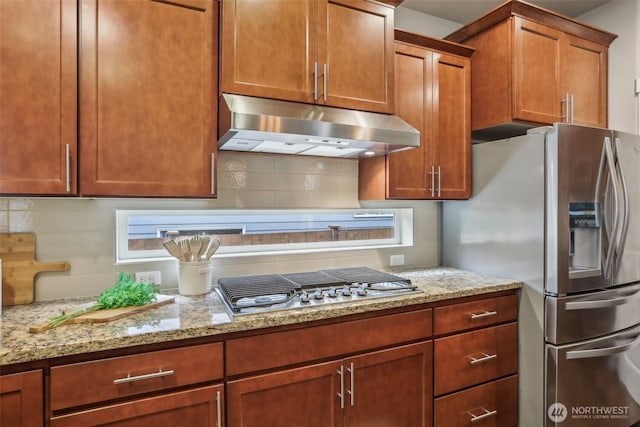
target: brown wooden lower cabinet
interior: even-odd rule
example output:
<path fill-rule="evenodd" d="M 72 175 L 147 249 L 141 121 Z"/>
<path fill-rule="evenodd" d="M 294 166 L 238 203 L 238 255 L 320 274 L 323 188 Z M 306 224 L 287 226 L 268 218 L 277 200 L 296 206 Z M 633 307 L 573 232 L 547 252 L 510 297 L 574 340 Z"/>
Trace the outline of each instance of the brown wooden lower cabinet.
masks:
<path fill-rule="evenodd" d="M 43 425 L 44 414 L 43 409 L 43 378 L 41 370 L 36 370 L 20 373 L 0 376 L 0 426 L 33 427 Z"/>
<path fill-rule="evenodd" d="M 432 342 L 423 342 L 365 354 L 360 356 L 250 377 L 229 382 L 227 386 L 228 425 L 235 427 L 275 427 L 304 425 L 310 427 L 346 426 L 350 427 L 393 426 L 407 426 L 426 427 L 432 424 Z"/>
<path fill-rule="evenodd" d="M 515 427 L 518 422 L 518 380 L 517 374 L 509 377 L 471 388 L 436 399 L 434 403 L 434 427 L 455 427 L 472 426 L 495 427 Z"/>
<path fill-rule="evenodd" d="M 222 414 L 224 390 L 223 385 L 215 385 L 190 390 L 165 394 L 155 397 L 146 398 L 74 413 L 61 416 L 53 417 L 50 422 L 50 427 L 80 427 L 106 425 L 117 427 L 173 427 L 180 426 L 223 427 L 224 414 Z"/>
<path fill-rule="evenodd" d="M 259 330 L 252 334 L 216 342 L 123 355 L 115 350 L 112 357 L 50 366 L 46 389 L 42 369 L 0 376 L 0 427 L 74 427 L 78 426 L 161 427 L 189 426 L 206 427 L 428 427 L 486 426 L 512 427 L 517 424 L 518 411 L 517 356 L 517 301 L 514 294 L 503 293 L 408 311 L 379 313 L 354 320 L 323 323 L 312 326 L 279 330 Z"/>

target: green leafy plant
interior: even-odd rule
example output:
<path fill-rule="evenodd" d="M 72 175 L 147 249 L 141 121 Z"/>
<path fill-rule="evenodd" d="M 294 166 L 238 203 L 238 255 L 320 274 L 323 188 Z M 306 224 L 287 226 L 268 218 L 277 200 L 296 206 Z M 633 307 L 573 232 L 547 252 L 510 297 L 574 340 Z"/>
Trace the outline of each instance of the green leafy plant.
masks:
<path fill-rule="evenodd" d="M 51 319 L 48 324 L 49 328 L 53 328 L 62 324 L 72 319 L 87 313 L 101 310 L 144 305 L 156 300 L 156 296 L 159 291 L 155 284 L 149 283 L 143 283 L 134 281 L 131 275 L 125 275 L 125 273 L 121 272 L 115 285 L 110 288 L 105 290 L 98 298 L 95 304 L 87 308 L 68 313 L 64 313 Z"/>

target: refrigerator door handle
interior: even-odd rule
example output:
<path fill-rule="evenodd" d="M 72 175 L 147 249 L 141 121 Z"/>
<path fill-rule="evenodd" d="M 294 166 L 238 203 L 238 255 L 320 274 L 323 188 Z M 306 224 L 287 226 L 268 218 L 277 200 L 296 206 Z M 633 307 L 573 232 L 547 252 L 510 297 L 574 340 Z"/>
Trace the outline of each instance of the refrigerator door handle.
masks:
<path fill-rule="evenodd" d="M 626 304 L 632 302 L 640 297 L 640 290 L 626 296 L 612 298 L 608 299 L 587 301 L 579 301 L 567 302 L 565 306 L 565 310 L 576 310 L 593 309 L 610 308 Z"/>
<path fill-rule="evenodd" d="M 609 137 L 605 137 L 604 141 L 599 173 L 597 181 L 595 199 L 598 200 L 600 194 L 600 190 L 603 185 L 603 178 L 606 165 L 608 168 L 608 174 L 612 184 L 614 204 L 613 224 L 609 233 L 609 242 L 605 257 L 603 268 L 604 272 L 604 277 L 609 278 L 611 277 L 613 258 L 615 251 L 615 244 L 619 223 L 618 219 L 619 215 L 618 206 L 619 198 L 617 178 L 615 171 L 615 167 L 614 158 L 611 141 Z M 606 224 L 608 224 L 608 210 L 606 204 L 603 204 L 604 208 L 602 210 L 605 222 L 605 230 L 607 229 Z"/>
<path fill-rule="evenodd" d="M 623 205 L 622 214 L 622 225 L 616 249 L 616 261 L 615 270 L 617 271 L 621 262 L 628 232 L 629 220 L 629 201 L 625 175 L 622 164 L 619 160 L 618 155 L 621 151 L 621 142 L 620 138 L 615 138 L 615 142 L 616 168 L 616 172 L 621 185 L 622 201 Z"/>
<path fill-rule="evenodd" d="M 616 354 L 625 352 L 635 347 L 640 344 L 640 334 L 638 334 L 633 340 L 625 344 L 610 347 L 600 348 L 585 350 L 580 350 L 568 351 L 566 354 L 566 359 L 578 359 L 600 357 L 610 356 Z"/>

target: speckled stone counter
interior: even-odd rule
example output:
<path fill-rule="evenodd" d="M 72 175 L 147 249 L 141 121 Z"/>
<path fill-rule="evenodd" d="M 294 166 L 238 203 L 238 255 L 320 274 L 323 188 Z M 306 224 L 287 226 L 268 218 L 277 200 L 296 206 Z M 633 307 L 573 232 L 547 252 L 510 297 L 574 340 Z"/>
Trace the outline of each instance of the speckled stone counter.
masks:
<path fill-rule="evenodd" d="M 176 295 L 175 302 L 112 322 L 96 324 L 67 325 L 39 333 L 28 333 L 29 326 L 46 323 L 48 319 L 63 312 L 91 305 L 96 299 L 76 300 L 72 299 L 9 307 L 4 307 L 0 319 L 1 336 L 0 349 L 0 366 L 46 359 L 63 356 L 192 338 L 209 336 L 324 319 L 372 311 L 520 288 L 520 282 L 503 278 L 467 272 L 450 268 L 396 270 L 392 273 L 411 279 L 423 292 L 414 294 L 366 300 L 355 303 L 329 304 L 317 308 L 313 307 L 259 314 L 230 317 L 215 291 L 203 296 L 191 297 Z"/>

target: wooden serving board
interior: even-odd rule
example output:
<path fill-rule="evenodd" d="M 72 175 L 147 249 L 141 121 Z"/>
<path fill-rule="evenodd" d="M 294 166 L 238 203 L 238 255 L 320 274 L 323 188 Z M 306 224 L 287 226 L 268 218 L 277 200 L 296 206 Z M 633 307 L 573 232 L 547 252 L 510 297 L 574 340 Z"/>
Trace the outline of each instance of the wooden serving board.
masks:
<path fill-rule="evenodd" d="M 137 313 L 148 310 L 171 303 L 175 301 L 175 297 L 170 295 L 157 295 L 156 301 L 145 305 L 120 308 L 107 310 L 100 310 L 88 313 L 72 319 L 58 326 L 59 327 L 72 324 L 89 323 L 104 323 L 119 319 Z M 29 328 L 29 332 L 34 333 L 41 332 L 49 329 L 48 322 L 42 324 L 30 326 Z"/>
<path fill-rule="evenodd" d="M 40 263 L 35 260 L 35 233 L 0 233 L 0 259 L 2 259 L 2 306 L 25 304 L 34 302 L 34 291 L 35 277 L 38 273 L 48 271 L 68 271 L 70 266 L 68 262 L 60 262 Z"/>

